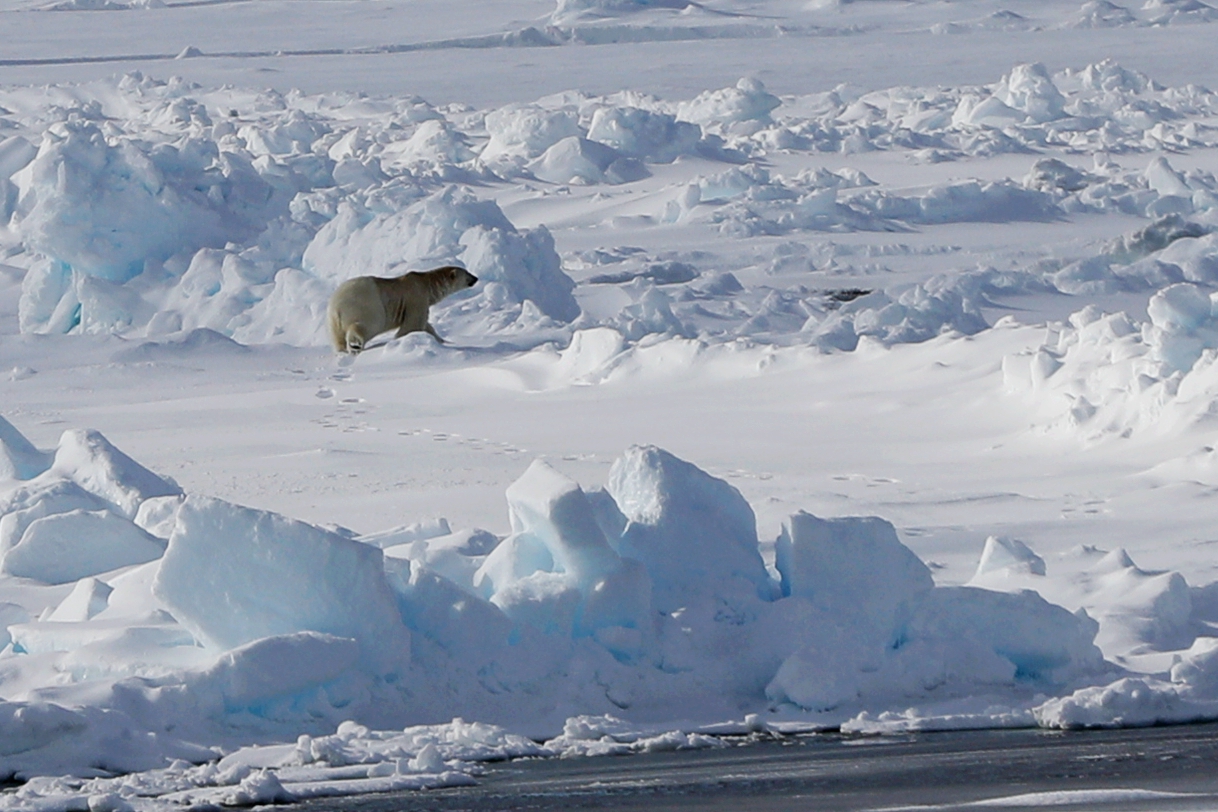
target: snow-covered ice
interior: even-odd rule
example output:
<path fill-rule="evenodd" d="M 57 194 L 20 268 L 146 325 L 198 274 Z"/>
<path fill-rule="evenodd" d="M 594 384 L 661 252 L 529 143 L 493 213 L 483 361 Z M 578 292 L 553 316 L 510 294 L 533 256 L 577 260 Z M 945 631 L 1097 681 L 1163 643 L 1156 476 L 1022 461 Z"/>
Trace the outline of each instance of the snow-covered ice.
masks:
<path fill-rule="evenodd" d="M 970 3 L 697 3 L 523 0 L 501 3 L 195 3 L 0 1 L 0 127 L 0 776 L 23 783 L 0 794 L 0 809 L 153 809 L 192 804 L 242 805 L 472 782 L 486 760 L 724 746 L 723 733 L 833 729 L 862 733 L 1005 726 L 1098 727 L 1218 719 L 1218 571 L 1210 501 L 1218 484 L 1218 169 L 1218 72 L 1207 54 L 1218 11 L 1203 2 Z M 335 357 L 324 336 L 325 303 L 342 280 L 454 263 L 482 280 L 431 310 L 442 345 L 423 333 L 379 340 L 358 357 Z"/>

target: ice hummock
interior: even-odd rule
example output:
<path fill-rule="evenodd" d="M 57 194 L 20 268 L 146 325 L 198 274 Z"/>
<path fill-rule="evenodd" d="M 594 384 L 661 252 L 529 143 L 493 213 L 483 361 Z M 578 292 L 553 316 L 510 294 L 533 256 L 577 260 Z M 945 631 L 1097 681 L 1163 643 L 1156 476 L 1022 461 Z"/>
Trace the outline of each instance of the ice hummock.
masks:
<path fill-rule="evenodd" d="M 622 191 L 605 223 L 704 230 L 737 239 L 859 232 L 895 233 L 962 223 L 1047 223 L 1082 213 L 1116 213 L 1192 223 L 1179 233 L 1202 237 L 1200 221 L 1218 210 L 1218 187 L 1210 173 L 1173 164 L 1167 153 L 1214 144 L 1201 120 L 1214 102 L 1200 87 L 1163 88 L 1141 74 L 1106 60 L 1053 74 L 1038 63 L 1016 65 L 991 84 L 944 88 L 917 87 L 779 97 L 753 77 L 685 99 L 663 99 L 629 91 L 605 96 L 564 93 L 477 111 L 441 108 L 416 98 L 398 103 L 272 93 L 246 118 L 231 122 L 229 92 L 132 75 L 51 93 L 52 100 L 15 99 L 34 110 L 46 126 L 17 125 L 0 150 L 4 205 L 15 253 L 7 258 L 23 271 L 19 308 L 23 333 L 116 333 L 157 340 L 201 328 L 241 341 L 323 345 L 325 302 L 340 281 L 354 275 L 388 275 L 457 261 L 485 281 L 435 308 L 439 332 L 482 343 L 532 346 L 549 341 L 569 342 L 575 328 L 614 327 L 632 341 L 673 334 L 718 343 L 745 337 L 849 351 L 863 335 L 888 343 L 924 341 L 944 332 L 976 333 L 987 326 L 981 271 L 955 273 L 931 286 L 888 285 L 841 313 L 801 282 L 755 297 L 714 293 L 697 274 L 672 293 L 634 283 L 640 272 L 611 277 L 630 303 L 608 318 L 577 296 L 571 257 L 560 257 L 550 227 L 574 185 Z M 1202 282 L 1214 278 L 1206 252 L 1189 256 L 1176 246 L 1143 266 L 1110 251 L 1062 267 L 1021 269 L 1015 288 L 1077 293 L 1158 287 L 1162 280 Z M 1050 151 L 1024 179 L 957 176 L 911 188 L 891 179 L 875 181 L 853 166 L 786 171 L 770 160 L 776 156 L 857 155 L 875 151 L 937 161 Z M 1087 152 L 1140 156 L 1140 168 L 1109 162 L 1080 167 L 1070 155 Z M 504 192 L 517 185 L 534 196 L 527 205 Z M 106 114 L 123 126 L 99 125 Z"/>
<path fill-rule="evenodd" d="M 874 715 L 896 702 L 927 707 L 917 718 L 933 719 L 937 704 L 982 693 L 1006 697 L 1011 718 L 1060 726 L 1121 723 L 1129 684 L 1150 686 L 1157 720 L 1201 718 L 1218 700 L 1210 638 L 1196 636 L 1184 579 L 1141 572 L 1123 554 L 1104 557 L 1060 597 L 1074 612 L 1020 586 L 1054 574 L 1025 543 L 989 538 L 975 580 L 996 588 L 936 586 L 926 566 L 900 540 L 893 526 L 880 518 L 791 516 L 777 542 L 777 582 L 762 563 L 752 509 L 733 486 L 655 446 L 636 446 L 613 464 L 607 489 L 587 491 L 547 462 L 535 461 L 507 491 L 512 533 L 504 539 L 433 520 L 360 540 L 278 515 L 196 495 L 154 495 L 156 488 L 123 491 L 158 555 L 147 563 L 123 562 L 58 586 L 50 552 L 27 574 L 25 597 L 0 607 L 11 643 L 0 655 L 25 675 L 8 687 L 7 711 L 58 718 L 41 739 L 28 732 L 0 756 L 0 768 L 21 775 L 83 770 L 119 730 L 143 743 L 106 756 L 125 769 L 149 769 L 162 755 L 204 761 L 213 743 L 301 739 L 217 768 L 177 766 L 160 775 L 165 796 L 199 786 L 197 799 L 234 791 L 265 799 L 310 797 L 306 781 L 345 781 L 353 776 L 330 774 L 341 749 L 355 747 L 371 784 L 333 785 L 326 793 L 468 781 L 470 768 L 443 762 L 424 743 L 395 761 L 373 743 L 395 740 L 380 729 L 464 714 L 537 729 L 582 714 L 621 714 L 616 740 L 648 747 L 714 745 L 671 732 L 650 740 L 647 730 L 743 708 L 763 719 L 817 726 L 894 724 Z M 20 479 L 7 486 L 3 524 L 38 503 L 47 538 L 79 538 L 54 520 L 82 515 L 80 480 L 114 497 L 118 452 L 94 432 L 67 432 L 109 452 L 75 457 L 73 467 L 48 470 L 73 487 L 36 497 Z M 1169 680 L 1128 671 L 1100 654 L 1099 638 L 1111 653 L 1133 653 L 1140 641 L 1177 654 Z M 569 732 L 534 753 L 586 751 Z M 470 759 L 517 753 L 510 737 L 484 729 L 507 750 L 478 750 Z M 177 724 L 175 737 L 147 738 L 155 728 Z M 70 748 L 61 744 L 70 731 L 87 732 Z M 35 696 L 56 703 L 24 712 Z M 167 548 L 144 529 L 169 532 Z M 587 674 L 598 673 L 599 690 L 587 691 Z M 44 683 L 53 672 L 73 676 Z"/>
<path fill-rule="evenodd" d="M 44 472 L 51 465 L 51 456 L 38 451 L 9 421 L 0 416 L 0 479 L 19 480 L 29 480 Z"/>
<path fill-rule="evenodd" d="M 92 430 L 64 432 L 60 440 L 48 476 L 65 478 L 79 484 L 84 490 L 102 499 L 127 519 L 133 519 L 141 503 L 149 498 L 176 495 L 182 492 L 176 484 L 149 471 L 116 448 L 100 433 Z"/>
<path fill-rule="evenodd" d="M 781 589 L 784 596 L 804 597 L 830 614 L 848 611 L 857 612 L 868 620 L 878 633 L 885 634 L 892 628 L 898 607 L 934 587 L 930 569 L 900 542 L 893 524 L 877 517 L 849 517 L 823 519 L 801 511 L 790 517 L 784 524 L 776 545 L 776 567 L 781 577 Z M 872 595 L 872 599 L 865 607 L 854 606 L 858 594 Z"/>
<path fill-rule="evenodd" d="M 620 557 L 609 545 L 594 512 L 593 506 L 581 488 L 542 461 L 537 461 L 506 491 L 513 534 L 488 554 L 474 581 L 491 586 L 491 601 L 511 617 L 551 631 L 561 627 L 567 635 L 583 636 L 614 627 L 647 631 L 650 624 L 652 584 L 644 567 L 636 560 Z M 528 549 L 531 561 L 517 561 L 511 552 Z M 569 613 L 567 621 L 555 621 Z M 570 602 L 570 609 L 559 608 Z"/>
<path fill-rule="evenodd" d="M 628 450 L 611 468 L 606 493 L 612 498 L 604 510 L 612 511 L 614 504 L 620 514 L 610 517 L 618 533 L 611 532 L 611 542 L 624 558 L 640 561 L 652 578 L 657 609 L 667 610 L 683 605 L 696 593 L 722 594 L 742 588 L 768 600 L 773 587 L 758 551 L 755 521 L 752 509 L 735 488 L 658 447 L 635 447 Z"/>
<path fill-rule="evenodd" d="M 35 519 L 28 524 L 17 543 L 4 552 L 0 572 L 52 584 L 69 583 L 131 565 L 144 563 L 160 558 L 164 551 L 164 545 L 124 517 L 109 510 L 89 511 L 79 509 Z"/>
<path fill-rule="evenodd" d="M 310 631 L 356 640 L 369 667 L 395 668 L 409 661 L 409 636 L 400 622 L 378 549 L 279 515 L 189 495 L 177 514 L 174 528 L 152 586 L 152 594 L 202 643 L 221 652 L 271 637 Z"/>

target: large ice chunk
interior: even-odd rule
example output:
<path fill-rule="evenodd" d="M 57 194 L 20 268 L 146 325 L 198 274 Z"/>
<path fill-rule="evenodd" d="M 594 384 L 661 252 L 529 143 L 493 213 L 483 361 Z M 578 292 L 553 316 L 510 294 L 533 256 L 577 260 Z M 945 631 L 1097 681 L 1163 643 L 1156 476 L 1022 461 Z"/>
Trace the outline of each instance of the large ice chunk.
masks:
<path fill-rule="evenodd" d="M 1211 285 L 1218 280 L 1218 233 L 1199 234 L 1186 232 L 1190 230 L 1195 232 L 1205 227 L 1187 223 L 1179 230 L 1185 232 L 1179 239 L 1175 239 L 1158 257 L 1161 262 L 1178 266 L 1182 271 L 1185 280 Z"/>
<path fill-rule="evenodd" d="M 0 179 L 6 179 L 29 164 L 38 153 L 38 149 L 20 135 L 14 135 L 0 140 Z"/>
<path fill-rule="evenodd" d="M 0 651 L 8 646 L 12 639 L 8 627 L 27 623 L 30 619 L 28 612 L 21 605 L 7 602 L 0 602 Z"/>
<path fill-rule="evenodd" d="M 1063 117 L 1066 100 L 1056 86 L 1043 64 L 1038 63 L 1016 65 L 1011 73 L 1000 81 L 995 88 L 993 96 L 1008 106 L 1025 114 L 1033 122 L 1040 123 L 1054 120 Z"/>
<path fill-rule="evenodd" d="M 1201 695 L 1212 700 L 1218 698 L 1218 637 L 1198 637 L 1190 647 L 1171 668 L 1170 676 L 1173 683 L 1187 685 L 1191 687 Z"/>
<path fill-rule="evenodd" d="M 0 503 L 0 556 L 18 543 L 31 523 L 46 516 L 77 510 L 95 511 L 108 509 L 107 504 L 101 499 L 89 493 L 71 480 L 39 477 L 8 493 Z"/>
<path fill-rule="evenodd" d="M 526 625 L 547 634 L 568 639 L 577 634 L 577 619 L 582 597 L 573 577 L 565 573 L 538 571 L 499 588 L 491 599 L 491 603 L 502 610 L 513 621 Z"/>
<path fill-rule="evenodd" d="M 1151 358 L 1165 365 L 1167 374 L 1177 371 L 1188 372 L 1205 349 L 1218 346 L 1218 319 L 1214 318 L 1218 307 L 1215 297 L 1196 285 L 1187 282 L 1168 286 L 1156 292 L 1148 302 L 1147 311 L 1151 323 L 1144 330 L 1144 336 L 1151 348 Z"/>
<path fill-rule="evenodd" d="M 511 534 L 487 556 L 473 575 L 472 584 L 476 594 L 488 599 L 501 589 L 536 572 L 551 572 L 554 568 L 554 558 L 544 542 L 530 534 Z"/>
<path fill-rule="evenodd" d="M 509 486 L 506 493 L 513 534 L 531 534 L 545 545 L 559 570 L 571 574 L 581 587 L 587 588 L 598 578 L 615 568 L 620 559 L 609 545 L 595 519 L 591 506 L 580 486 L 541 460 L 535 460 L 521 477 Z"/>
<path fill-rule="evenodd" d="M 189 496 L 179 511 L 177 523 L 153 585 L 153 591 L 178 620 L 209 646 L 228 650 L 263 637 L 309 631 L 357 639 L 366 663 L 391 670 L 407 661 L 409 654 L 409 633 L 402 624 L 384 572 L 380 550 L 314 526 L 273 513 L 242 507 L 219 500 Z"/>
<path fill-rule="evenodd" d="M 871 633 L 887 634 L 892 627 L 898 608 L 902 603 L 933 588 L 933 579 L 927 566 L 900 541 L 892 524 L 878 517 L 850 517 L 823 519 L 802 511 L 786 520 L 776 544 L 776 566 L 781 576 L 782 595 L 807 598 L 815 605 L 834 614 L 856 616 L 867 623 Z"/>
<path fill-rule="evenodd" d="M 505 175 L 513 174 L 528 160 L 538 156 L 554 144 L 565 138 L 583 135 L 578 123 L 578 115 L 572 110 L 548 110 L 536 105 L 512 104 L 488 113 L 485 122 L 487 132 L 490 137 L 480 156 L 480 162 Z"/>
<path fill-rule="evenodd" d="M 1047 573 L 1044 560 L 1020 540 L 1006 537 L 989 536 L 986 540 L 984 548 L 973 579 L 986 574 L 1007 571 L 1043 576 Z"/>
<path fill-rule="evenodd" d="M 509 616 L 548 631 L 587 635 L 606 627 L 646 628 L 651 612 L 651 582 L 640 563 L 620 558 L 606 540 L 591 503 L 579 485 L 539 459 L 507 491 L 512 534 L 486 557 L 474 580 L 475 586 L 492 592 L 491 600 Z"/>
<path fill-rule="evenodd" d="M 46 257 L 33 261 L 22 281 L 22 291 L 18 306 L 19 329 L 24 333 L 36 332 L 65 333 L 72 329 L 78 321 L 74 303 L 68 302 L 72 297 L 67 295 L 72 287 L 72 270 L 63 263 Z"/>
<path fill-rule="evenodd" d="M 1100 622 L 1097 644 L 1110 653 L 1144 650 L 1148 646 L 1162 651 L 1186 647 L 1193 642 L 1196 631 L 1192 619 L 1192 603 L 1190 590 L 1183 576 L 1177 572 L 1156 573 L 1143 571 L 1131 562 L 1123 549 L 1118 551 L 1123 560 L 1110 562 L 1103 558 L 1089 574 L 1088 585 L 1092 591 L 1087 596 L 1088 611 Z"/>
<path fill-rule="evenodd" d="M 141 502 L 140 506 L 134 519 L 134 523 L 152 535 L 159 538 L 168 539 L 171 534 L 176 523 L 177 514 L 185 498 L 184 494 L 159 497 L 152 497 Z"/>
<path fill-rule="evenodd" d="M 31 479 L 50 467 L 52 456 L 37 449 L 7 420 L 0 416 L 0 480 L 10 479 L 23 480 Z"/>
<path fill-rule="evenodd" d="M 745 498 L 731 485 L 655 446 L 632 446 L 611 467 L 607 489 L 628 522 L 616 544 L 619 554 L 642 562 L 654 582 L 656 609 L 671 610 L 682 606 L 694 594 L 713 594 L 718 590 L 738 590 L 740 583 L 768 599 L 772 585 L 759 552 L 754 513 Z"/>
<path fill-rule="evenodd" d="M 482 663 L 493 657 L 494 652 L 507 644 L 513 624 L 498 607 L 467 592 L 417 561 L 385 558 L 388 581 L 396 596 L 402 619 L 411 630 L 425 636 L 457 659 L 469 664 Z"/>
<path fill-rule="evenodd" d="M 107 584 L 93 577 L 81 578 L 65 599 L 58 605 L 47 619 L 54 622 L 80 622 L 89 620 L 107 608 L 109 597 L 114 590 Z"/>
<path fill-rule="evenodd" d="M 881 673 L 886 662 L 885 654 L 878 646 L 870 646 L 851 633 L 848 618 L 843 626 L 829 621 L 815 626 L 812 637 L 784 660 L 765 690 L 767 697 L 774 703 L 789 703 L 808 710 L 823 711 L 857 701 L 878 686 L 883 686 L 889 675 Z"/>
<path fill-rule="evenodd" d="M 1051 686 L 1062 685 L 1082 676 L 1101 672 L 1105 666 L 1100 650 L 1093 644 L 1099 625 L 1084 614 L 1074 614 L 1031 591 L 1007 593 L 969 587 L 937 587 L 906 605 L 890 645 L 905 661 L 923 671 L 923 684 L 934 684 L 936 679 L 961 679 L 977 683 L 1019 682 Z"/>
<path fill-rule="evenodd" d="M 433 119 L 421 123 L 409 139 L 388 144 L 380 156 L 382 167 L 388 170 L 419 170 L 424 171 L 464 163 L 473 159 L 475 155 L 466 136 L 443 119 Z"/>
<path fill-rule="evenodd" d="M 1126 657 L 1183 649 L 1192 643 L 1204 620 L 1194 616 L 1193 595 L 1201 592 L 1189 588 L 1183 577 L 1177 572 L 1148 572 L 1137 567 L 1123 547 L 1106 552 L 1082 546 L 1054 563 L 1061 571 L 1046 579 L 1044 561 L 1030 551 L 1004 548 L 991 538 L 977 571 L 968 585 L 1010 592 L 1026 589 L 1036 590 L 1050 601 L 1074 610 L 1083 610 L 1100 625 L 1095 644 L 1109 657 L 1119 662 L 1131 662 Z"/>
<path fill-rule="evenodd" d="M 74 510 L 35 519 L 24 531 L 19 542 L 5 553 L 0 565 L 0 572 L 53 584 L 67 583 L 129 565 L 145 563 L 159 557 L 164 549 L 160 541 L 148 534 L 129 520 L 108 510 L 94 511 Z"/>
<path fill-rule="evenodd" d="M 125 570 L 121 573 L 110 578 L 108 585 L 112 588 L 106 598 L 106 606 L 98 614 L 98 619 L 121 619 L 131 622 L 160 622 L 168 616 L 163 607 L 152 594 L 152 585 L 160 564 L 159 560 Z"/>
<path fill-rule="evenodd" d="M 264 299 L 250 309 L 243 317 L 232 321 L 232 337 L 236 341 L 248 344 L 284 342 L 301 346 L 322 343 L 328 340 L 325 335 L 325 317 L 327 302 L 333 287 L 309 273 L 293 268 L 283 268 L 274 277 L 273 289 Z M 168 327 L 173 328 L 174 314 L 168 314 Z M 148 328 L 151 335 L 155 322 Z"/>
<path fill-rule="evenodd" d="M 51 471 L 75 482 L 85 490 L 105 500 L 126 518 L 134 518 L 142 501 L 154 497 L 179 495 L 182 491 L 176 484 L 158 476 L 142 466 L 113 446 L 100 432 L 89 429 L 67 431 L 61 436 Z"/>
<path fill-rule="evenodd" d="M 787 658 L 765 691 L 773 702 L 788 702 L 807 709 L 823 711 L 845 705 L 880 706 L 919 697 L 948 698 L 1022 686 L 1047 690 L 1101 674 L 1108 667 L 1093 642 L 1098 625 L 1085 615 L 1075 615 L 1028 590 L 1011 594 L 969 587 L 940 587 L 926 591 L 902 604 L 892 635 L 883 646 L 868 646 L 847 612 L 839 612 L 836 620 L 817 629 L 814 638 Z"/>

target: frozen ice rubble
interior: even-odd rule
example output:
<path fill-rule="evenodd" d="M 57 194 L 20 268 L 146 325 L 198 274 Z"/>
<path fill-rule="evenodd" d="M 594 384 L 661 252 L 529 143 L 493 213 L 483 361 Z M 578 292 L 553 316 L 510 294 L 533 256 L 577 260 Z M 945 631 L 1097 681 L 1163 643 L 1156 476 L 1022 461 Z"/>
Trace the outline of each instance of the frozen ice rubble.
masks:
<path fill-rule="evenodd" d="M 201 745 L 278 739 L 289 743 L 164 778 L 185 801 L 302 797 L 313 791 L 298 770 L 368 764 L 367 788 L 423 786 L 421 774 L 443 769 L 444 738 L 466 723 L 428 733 L 389 762 L 388 743 L 415 734 L 370 731 L 464 714 L 551 734 L 571 715 L 615 713 L 576 723 L 545 752 L 608 752 L 707 745 L 697 734 L 627 735 L 597 744 L 587 737 L 627 726 L 769 713 L 815 725 L 896 726 L 882 713 L 895 705 L 912 709 L 901 719 L 923 719 L 923 707 L 985 694 L 1010 704 L 1002 723 L 1061 725 L 1118 723 L 1122 718 L 1196 719 L 1218 711 L 1218 668 L 1211 638 L 1181 636 L 1195 625 L 1189 589 L 1178 576 L 1140 572 L 1120 553 L 1093 564 L 1065 608 L 1022 586 L 1020 579 L 1046 579 L 1042 559 L 1015 541 L 990 539 L 976 580 L 994 579 L 995 588 L 935 586 L 926 566 L 901 543 L 893 525 L 877 517 L 821 518 L 802 512 L 789 517 L 776 544 L 777 583 L 762 564 L 752 508 L 733 486 L 655 446 L 632 446 L 611 466 L 607 488 L 588 490 L 538 459 L 506 491 L 512 533 L 504 538 L 434 520 L 356 539 L 282 516 L 192 494 L 182 496 L 90 432 L 68 432 L 55 464 L 31 480 L 8 480 L 0 494 L 0 530 L 11 542 L 8 557 L 43 538 L 79 545 L 73 556 L 30 555 L 41 571 L 13 592 L 0 574 L 3 688 L 66 706 L 0 703 L 0 730 L 22 718 L 42 720 L 0 749 L 0 773 L 79 771 L 102 761 L 138 770 L 191 749 L 164 730 Z M 1135 678 L 1099 653 L 1096 629 L 1108 646 L 1179 646 L 1155 676 Z M 106 521 L 150 546 L 125 564 L 106 536 L 59 525 Z M 102 559 L 77 574 L 50 570 L 94 557 Z M 509 741 L 488 729 L 470 730 L 471 742 Z M 126 735 L 140 743 L 112 754 L 104 751 Z M 311 739 L 346 717 L 337 734 Z"/>
<path fill-rule="evenodd" d="M 621 555 L 642 562 L 653 581 L 656 608 L 666 610 L 677 608 L 699 593 L 725 593 L 743 589 L 769 599 L 773 586 L 759 554 L 754 513 L 742 495 L 729 484 L 655 446 L 632 446 L 611 467 L 606 491 L 616 505 L 602 502 L 612 542 Z"/>
<path fill-rule="evenodd" d="M 801 511 L 785 521 L 776 545 L 776 566 L 781 576 L 782 595 L 806 598 L 833 616 L 855 612 L 885 635 L 891 628 L 900 604 L 934 588 L 931 572 L 919 558 L 900 542 L 893 524 L 877 517 L 851 517 L 823 519 Z M 870 596 L 870 600 L 862 604 L 857 600 L 860 595 Z"/>
<path fill-rule="evenodd" d="M 927 567 L 899 541 L 891 524 L 872 516 L 824 520 L 803 512 L 789 518 L 777 543 L 777 562 L 785 595 L 810 601 L 823 615 L 816 633 L 801 635 L 799 647 L 782 664 L 765 691 L 772 701 L 814 710 L 932 696 L 940 699 L 1026 684 L 1049 690 L 1100 674 L 1106 666 L 1093 641 L 1098 626 L 1086 616 L 1077 616 L 1029 591 L 1011 595 L 969 587 L 935 587 Z"/>
<path fill-rule="evenodd" d="M 409 661 L 410 641 L 386 579 L 380 550 L 299 521 L 217 500 L 189 495 L 177 514 L 176 524 L 153 584 L 153 593 L 200 641 L 222 652 L 263 638 L 308 631 L 355 639 L 369 668 L 392 670 L 403 667 Z"/>
<path fill-rule="evenodd" d="M 68 583 L 126 566 L 159 559 L 165 545 L 131 521 L 145 499 L 181 494 L 177 485 L 152 473 L 113 446 L 101 433 L 90 430 L 65 431 L 53 455 L 38 451 L 10 424 L 0 418 L 5 458 L 21 463 L 20 473 L 37 475 L 14 479 L 12 487 L 4 488 L 0 479 L 0 572 L 51 584 Z"/>
<path fill-rule="evenodd" d="M 647 629 L 651 619 L 651 580 L 639 561 L 620 557 L 609 545 L 590 500 L 579 486 L 539 459 L 506 491 L 513 533 L 488 555 L 475 577 L 475 586 L 490 591 L 490 600 L 510 617 L 548 632 L 585 636 L 607 628 Z"/>
<path fill-rule="evenodd" d="M 528 164 L 528 168 L 536 178 L 556 184 L 574 183 L 581 184 L 609 183 L 614 184 L 626 183 L 644 178 L 650 174 L 644 165 L 636 159 L 621 155 L 617 150 L 605 144 L 572 135 L 556 143 L 538 158 Z"/>
<path fill-rule="evenodd" d="M 1218 343 L 1218 303 L 1209 289 L 1187 281 L 1165 286 L 1149 297 L 1146 321 L 1136 320 L 1124 312 L 1104 313 L 1093 304 L 1071 315 L 1067 324 L 1051 332 L 1048 341 L 1034 352 L 1004 358 L 1004 379 L 1010 389 L 1024 394 L 1034 405 L 1037 424 L 1094 441 L 1141 432 L 1164 432 L 1206 420 L 1217 386 L 1215 380 Z M 1218 237 L 1212 234 L 1199 238 L 1181 238 L 1159 252 L 1159 257 L 1183 257 L 1213 265 L 1218 254 Z M 1168 467 L 1196 467 L 1198 460 L 1169 461 Z"/>
<path fill-rule="evenodd" d="M 45 471 L 50 465 L 52 457 L 38 450 L 7 420 L 0 416 L 0 483 L 4 480 L 26 480 L 31 479 Z"/>
<path fill-rule="evenodd" d="M 149 498 L 177 495 L 182 492 L 176 484 L 157 475 L 137 463 L 115 447 L 101 434 L 94 430 L 66 431 L 60 439 L 49 474 L 72 480 L 85 490 L 103 499 L 119 513 L 129 519 L 134 518 L 141 502 Z"/>
<path fill-rule="evenodd" d="M 1052 601 L 1073 611 L 1082 611 L 1099 624 L 1095 642 L 1110 660 L 1152 673 L 1166 668 L 1179 653 L 1203 638 L 1196 637 L 1203 624 L 1193 610 L 1192 590 L 1178 572 L 1148 572 L 1138 567 L 1123 548 L 1106 551 L 1093 547 L 1080 547 L 1053 561 L 1051 565 L 1020 541 L 991 537 L 987 542 L 976 572 L 968 584 L 992 590 L 1014 592 L 1033 589 Z"/>
<path fill-rule="evenodd" d="M 606 96 L 566 93 L 489 110 L 460 112 L 415 99 L 394 100 L 265 93 L 240 123 L 214 114 L 230 108 L 229 92 L 130 75 L 75 87 L 53 87 L 35 101 L 17 89 L 0 92 L 5 109 L 29 109 L 17 133 L 0 141 L 0 220 L 11 224 L 11 263 L 25 271 L 19 306 L 20 329 L 27 333 L 114 333 L 155 338 L 204 327 L 241 342 L 323 345 L 325 301 L 341 279 L 462 262 L 485 282 L 437 307 L 432 319 L 443 334 L 532 346 L 569 339 L 571 327 L 620 326 L 633 341 L 655 333 L 693 336 L 684 316 L 703 304 L 666 305 L 657 294 L 633 296 L 624 321 L 582 314 L 546 227 L 517 228 L 496 204 L 455 183 L 475 185 L 542 184 L 541 196 L 565 192 L 552 184 L 623 184 L 646 177 L 656 165 L 688 155 L 698 163 L 739 164 L 663 188 L 631 187 L 647 204 L 627 215 L 663 228 L 713 225 L 729 237 L 914 228 L 961 222 L 1044 221 L 1082 212 L 1209 218 L 1218 210 L 1218 184 L 1207 171 L 1176 169 L 1163 157 L 1150 158 L 1143 172 L 1104 162 L 1084 172 L 1051 157 L 1040 162 L 1025 182 L 963 178 L 905 192 L 822 170 L 785 179 L 760 169 L 781 154 L 890 151 L 945 160 L 1017 152 L 1105 153 L 1170 152 L 1215 145 L 1212 131 L 1202 123 L 1218 109 L 1218 96 L 1200 87 L 1166 88 L 1109 60 L 1052 75 L 1040 64 L 1017 65 L 994 84 L 953 88 L 893 87 L 855 96 L 846 90 L 780 99 L 752 78 L 684 100 L 665 100 L 630 91 Z M 717 338 L 809 339 L 824 349 L 852 349 L 861 334 L 889 342 L 923 340 L 947 328 L 971 334 L 986 327 L 977 302 L 939 290 L 889 289 L 860 312 L 809 313 L 808 325 L 747 311 Z M 1110 255 L 1076 263 L 1048 279 L 1062 292 L 1157 288 L 1165 279 L 1208 283 L 1215 277 L 1208 257 L 1177 254 L 1127 271 Z M 657 7 L 655 3 L 589 2 L 570 6 L 595 16 Z M 601 34 L 618 37 L 623 30 L 612 22 Z"/>
<path fill-rule="evenodd" d="M 159 558 L 164 550 L 162 543 L 122 516 L 106 510 L 95 511 L 73 510 L 36 519 L 27 526 L 18 543 L 4 553 L 0 568 L 0 572 L 52 584 L 68 583 L 129 565 L 145 563 Z"/>
<path fill-rule="evenodd" d="M 286 209 L 290 193 L 271 187 L 246 159 L 196 139 L 183 148 L 152 150 L 132 139 L 108 140 L 97 123 L 77 118 L 52 124 L 46 131 L 36 157 L 14 177 L 20 196 L 13 222 L 32 249 L 52 258 L 67 269 L 121 283 L 143 272 L 146 261 L 163 261 L 184 248 L 220 247 L 229 241 L 244 241 L 265 227 L 266 221 Z M 211 124 L 201 106 L 196 105 L 202 123 Z"/>

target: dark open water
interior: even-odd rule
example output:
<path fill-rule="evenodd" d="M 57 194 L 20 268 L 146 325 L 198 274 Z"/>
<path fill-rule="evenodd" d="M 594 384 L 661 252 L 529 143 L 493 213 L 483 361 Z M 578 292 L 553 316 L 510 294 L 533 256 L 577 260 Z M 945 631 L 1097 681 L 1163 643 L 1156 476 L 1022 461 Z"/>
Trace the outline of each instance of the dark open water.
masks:
<path fill-rule="evenodd" d="M 412 810 L 466 810 L 476 812 L 519 810 L 746 810 L 759 812 L 807 810 L 866 810 L 908 806 L 990 809 L 994 799 L 1026 793 L 1089 790 L 1145 790 L 1189 794 L 1185 797 L 1119 800 L 1075 795 L 1068 805 L 1059 798 L 1047 808 L 1063 810 L 1218 810 L 1218 724 L 1120 730 L 1055 732 L 1032 730 L 948 732 L 865 738 L 823 734 L 757 742 L 725 749 L 615 757 L 518 761 L 491 765 L 476 787 L 314 801 L 294 809 L 393 812 Z M 999 809 L 1047 809 L 1044 799 L 1038 804 L 1001 804 Z"/>

